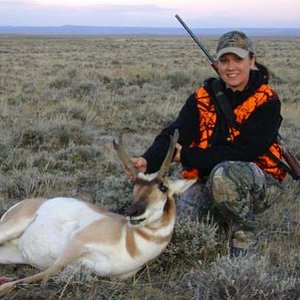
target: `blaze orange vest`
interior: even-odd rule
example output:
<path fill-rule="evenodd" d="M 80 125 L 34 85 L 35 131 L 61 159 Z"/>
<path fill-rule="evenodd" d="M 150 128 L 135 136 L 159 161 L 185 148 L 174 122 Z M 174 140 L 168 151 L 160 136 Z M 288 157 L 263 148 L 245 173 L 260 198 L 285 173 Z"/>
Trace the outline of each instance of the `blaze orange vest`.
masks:
<path fill-rule="evenodd" d="M 199 112 L 199 134 L 200 140 L 192 142 L 191 147 L 198 147 L 204 149 L 210 147 L 210 139 L 212 136 L 215 126 L 217 118 L 215 107 L 207 91 L 202 86 L 196 90 L 196 99 Z M 238 124 L 243 124 L 250 116 L 255 109 L 265 103 L 273 96 L 273 92 L 267 85 L 263 84 L 259 88 L 254 95 L 252 95 L 234 110 L 234 114 L 236 115 L 236 120 Z M 267 154 L 263 154 L 254 161 L 261 169 L 278 179 L 281 180 L 286 176 L 286 172 L 278 166 L 276 162 L 269 158 Z M 278 143 L 274 142 L 269 149 L 270 152 L 279 159 L 282 159 L 283 151 Z M 193 169 L 187 169 L 182 172 L 183 178 L 200 178 L 199 170 Z M 226 140 L 233 142 L 240 133 L 239 129 L 231 127 L 229 129 L 229 134 Z"/>

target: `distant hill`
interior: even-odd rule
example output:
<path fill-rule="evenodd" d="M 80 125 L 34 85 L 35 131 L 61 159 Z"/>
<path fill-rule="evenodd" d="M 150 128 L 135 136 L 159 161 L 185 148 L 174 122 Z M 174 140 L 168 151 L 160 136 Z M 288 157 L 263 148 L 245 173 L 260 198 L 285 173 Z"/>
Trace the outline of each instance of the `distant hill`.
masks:
<path fill-rule="evenodd" d="M 42 26 L 38 27 L 18 26 L 0 26 L 0 34 L 22 34 L 51 35 L 180 35 L 187 34 L 183 28 L 152 27 L 109 27 L 87 26 L 66 25 L 64 26 L 50 27 Z M 277 36 L 281 37 L 285 36 L 290 37 L 300 37 L 300 28 L 234 28 L 245 32 L 251 36 Z M 198 35 L 203 35 L 210 36 L 219 35 L 233 28 L 206 28 L 201 29 L 197 28 L 192 28 L 193 32 Z"/>

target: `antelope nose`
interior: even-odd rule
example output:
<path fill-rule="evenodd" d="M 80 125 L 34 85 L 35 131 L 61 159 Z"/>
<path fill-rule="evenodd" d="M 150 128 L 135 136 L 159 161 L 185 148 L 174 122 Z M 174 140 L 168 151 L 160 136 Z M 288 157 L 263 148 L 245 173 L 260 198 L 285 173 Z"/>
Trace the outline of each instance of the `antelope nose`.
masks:
<path fill-rule="evenodd" d="M 146 209 L 145 204 L 143 201 L 138 201 L 129 206 L 126 211 L 126 215 L 130 217 L 135 217 L 141 215 L 145 212 Z"/>

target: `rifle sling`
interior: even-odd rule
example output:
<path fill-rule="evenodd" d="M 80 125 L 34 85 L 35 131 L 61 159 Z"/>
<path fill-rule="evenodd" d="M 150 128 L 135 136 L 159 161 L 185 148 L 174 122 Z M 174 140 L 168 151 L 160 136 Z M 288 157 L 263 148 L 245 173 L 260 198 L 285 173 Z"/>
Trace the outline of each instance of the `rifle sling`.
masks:
<path fill-rule="evenodd" d="M 225 117 L 230 126 L 234 127 L 232 128 L 240 129 L 241 125 L 237 123 L 235 114 L 234 114 L 232 109 L 226 96 L 222 89 L 222 87 L 220 79 L 216 79 L 212 82 L 212 86 L 213 96 L 214 94 L 213 101 L 214 99 L 216 105 L 220 110 Z"/>
<path fill-rule="evenodd" d="M 224 92 L 223 92 L 221 83 L 220 79 L 215 79 L 212 83 L 212 85 L 213 99 L 221 112 L 225 117 L 230 126 L 239 130 L 241 128 L 240 124 L 237 123 L 235 114 L 234 113 Z M 281 168 L 290 175 L 291 175 L 293 179 L 298 180 L 299 180 L 299 176 L 298 175 L 295 171 L 282 161 L 279 159 L 268 149 L 265 154 Z"/>

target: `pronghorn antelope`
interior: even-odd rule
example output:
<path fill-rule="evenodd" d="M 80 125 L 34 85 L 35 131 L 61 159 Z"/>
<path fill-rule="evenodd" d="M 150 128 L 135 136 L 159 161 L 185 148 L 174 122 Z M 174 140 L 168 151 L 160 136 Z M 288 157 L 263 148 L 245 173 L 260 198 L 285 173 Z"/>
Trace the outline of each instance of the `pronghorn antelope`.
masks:
<path fill-rule="evenodd" d="M 29 199 L 20 202 L 13 206 L 2 216 L 0 224 L 0 264 L 29 264 L 43 271 L 34 275 L 17 280 L 6 282 L 0 286 L 0 295 L 7 294 L 21 283 L 29 283 L 41 280 L 45 284 L 49 277 L 57 273 L 65 267 L 76 262 L 90 269 L 101 276 L 116 276 L 124 278 L 134 275 L 144 264 L 158 256 L 165 249 L 171 238 L 174 226 L 176 209 L 173 194 L 183 192 L 195 182 L 195 180 L 170 180 L 166 178 L 178 137 L 177 129 L 171 140 L 169 149 L 161 168 L 157 173 L 147 175 L 137 172 L 123 148 L 121 138 L 114 140 L 114 146 L 123 165 L 135 175 L 133 198 L 133 202 L 127 211 L 126 217 L 73 198 Z"/>

